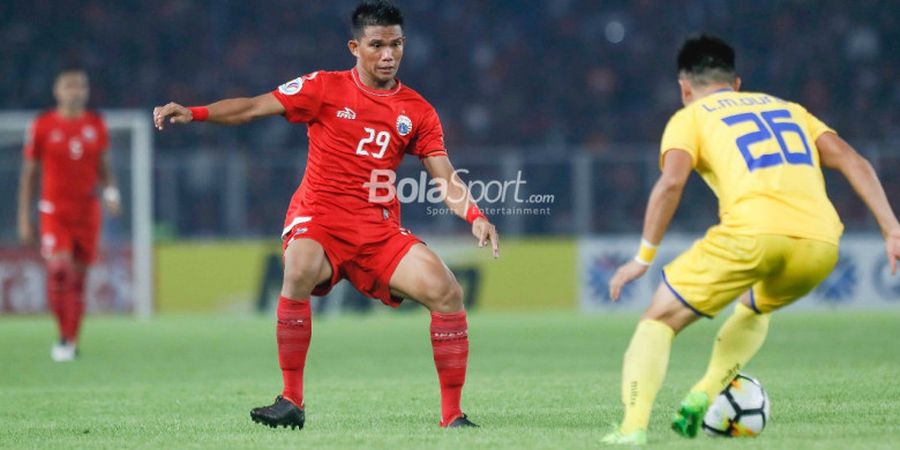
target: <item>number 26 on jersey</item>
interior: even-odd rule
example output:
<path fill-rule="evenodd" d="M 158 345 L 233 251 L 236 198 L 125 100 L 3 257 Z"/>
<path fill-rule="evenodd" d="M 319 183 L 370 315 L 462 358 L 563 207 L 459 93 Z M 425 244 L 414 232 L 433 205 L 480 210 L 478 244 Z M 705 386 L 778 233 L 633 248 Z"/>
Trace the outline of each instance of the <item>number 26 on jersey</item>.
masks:
<path fill-rule="evenodd" d="M 810 147 L 800 126 L 792 120 L 790 112 L 784 109 L 756 113 L 750 112 L 725 117 L 721 120 L 729 126 L 750 122 L 755 125 L 756 130 L 745 134 L 738 137 L 735 142 L 750 171 L 776 166 L 786 163 L 792 165 L 813 165 Z M 774 138 L 779 146 L 780 151 L 764 154 L 754 157 L 750 150 L 750 145 L 769 141 Z M 796 134 L 804 149 L 795 152 L 789 149 L 785 138 L 786 134 Z"/>

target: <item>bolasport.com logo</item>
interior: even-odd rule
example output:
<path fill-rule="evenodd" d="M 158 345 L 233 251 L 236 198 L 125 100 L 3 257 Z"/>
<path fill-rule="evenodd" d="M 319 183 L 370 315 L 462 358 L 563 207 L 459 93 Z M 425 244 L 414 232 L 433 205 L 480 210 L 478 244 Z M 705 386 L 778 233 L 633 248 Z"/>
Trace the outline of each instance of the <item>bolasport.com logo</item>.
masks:
<path fill-rule="evenodd" d="M 395 171 L 384 169 L 376 169 L 371 172 L 370 180 L 363 185 L 368 191 L 368 201 L 374 203 L 387 203 L 396 200 L 404 204 L 418 203 L 427 204 L 426 214 L 430 216 L 451 215 L 455 214 L 445 205 L 447 201 L 454 203 L 466 202 L 467 194 L 487 216 L 508 215 L 545 216 L 551 214 L 551 206 L 555 201 L 555 194 L 545 194 L 527 193 L 527 183 L 521 170 L 516 172 L 515 179 L 495 180 L 466 179 L 469 173 L 468 169 L 457 169 L 449 182 L 442 179 L 430 179 L 425 171 L 421 171 L 418 177 L 405 177 L 398 179 Z"/>

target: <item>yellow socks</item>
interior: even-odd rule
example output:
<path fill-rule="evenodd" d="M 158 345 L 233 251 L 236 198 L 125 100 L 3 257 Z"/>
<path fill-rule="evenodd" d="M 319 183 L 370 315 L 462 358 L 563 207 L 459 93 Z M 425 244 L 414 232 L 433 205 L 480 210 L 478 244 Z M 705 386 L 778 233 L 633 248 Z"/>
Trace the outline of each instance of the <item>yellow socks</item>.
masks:
<path fill-rule="evenodd" d="M 619 431 L 625 436 L 639 429 L 646 429 L 655 397 L 662 384 L 667 368 L 674 331 L 667 325 L 657 320 L 642 320 L 637 327 L 624 357 L 622 387 L 622 400 L 625 406 L 625 415 Z"/>
<path fill-rule="evenodd" d="M 674 331 L 667 325 L 657 320 L 642 320 L 638 325 L 624 357 L 622 388 L 622 398 L 625 408 L 625 414 L 619 430 L 622 435 L 628 435 L 640 429 L 647 429 L 652 406 L 666 373 Z M 690 392 L 706 392 L 711 402 L 756 353 L 765 341 L 770 318 L 770 314 L 757 314 L 745 305 L 738 303 L 734 313 L 722 326 L 714 343 L 709 366 L 703 378 L 692 388 Z"/>
<path fill-rule="evenodd" d="M 702 379 L 692 388 L 690 392 L 706 392 L 711 402 L 757 352 L 764 342 L 766 337 L 770 318 L 770 314 L 758 314 L 743 304 L 738 302 L 734 313 L 721 327 L 713 346 L 712 353 L 708 368 Z"/>

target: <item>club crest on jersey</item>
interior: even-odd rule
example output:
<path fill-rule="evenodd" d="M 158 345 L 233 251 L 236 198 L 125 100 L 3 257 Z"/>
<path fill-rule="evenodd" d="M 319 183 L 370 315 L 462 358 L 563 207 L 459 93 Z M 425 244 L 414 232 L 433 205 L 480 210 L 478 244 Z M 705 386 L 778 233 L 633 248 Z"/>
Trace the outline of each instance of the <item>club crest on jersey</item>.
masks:
<path fill-rule="evenodd" d="M 412 130 L 412 120 L 407 116 L 402 114 L 397 117 L 396 125 L 398 133 L 402 136 L 408 135 Z"/>
<path fill-rule="evenodd" d="M 84 148 L 83 144 L 80 140 L 76 138 L 69 139 L 69 151 L 71 159 L 76 160 L 80 160 L 84 153 Z"/>

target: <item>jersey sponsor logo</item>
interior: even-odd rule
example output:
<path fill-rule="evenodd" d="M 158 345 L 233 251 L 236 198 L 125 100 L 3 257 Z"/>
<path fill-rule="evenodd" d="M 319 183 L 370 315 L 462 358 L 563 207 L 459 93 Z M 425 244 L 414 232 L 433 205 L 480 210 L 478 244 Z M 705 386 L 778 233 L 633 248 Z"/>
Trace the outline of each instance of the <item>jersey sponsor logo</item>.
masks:
<path fill-rule="evenodd" d="M 301 217 L 296 217 L 283 229 L 282 234 L 282 238 L 286 237 L 291 231 L 295 227 L 300 224 L 312 221 L 312 216 L 299 216 Z"/>
<path fill-rule="evenodd" d="M 82 130 L 82 135 L 86 140 L 91 141 L 95 140 L 97 136 L 97 132 L 93 126 L 87 125 Z"/>
<path fill-rule="evenodd" d="M 339 110 L 337 113 L 337 118 L 339 118 L 351 120 L 355 120 L 356 116 L 356 114 L 353 110 L 346 106 L 343 110 Z"/>
<path fill-rule="evenodd" d="M 407 116 L 402 114 L 397 117 L 396 125 L 398 133 L 402 136 L 408 135 L 412 130 L 412 120 Z"/>
<path fill-rule="evenodd" d="M 297 78 L 293 80 L 287 82 L 281 85 L 278 89 L 282 94 L 287 95 L 294 95 L 300 92 L 302 89 L 304 82 L 308 80 L 312 80 L 316 77 L 318 72 L 312 72 L 312 73 Z"/>
<path fill-rule="evenodd" d="M 69 151 L 71 159 L 76 160 L 81 159 L 84 153 L 84 149 L 83 144 L 80 140 L 76 138 L 72 138 L 69 142 Z"/>

